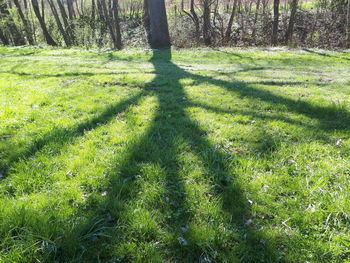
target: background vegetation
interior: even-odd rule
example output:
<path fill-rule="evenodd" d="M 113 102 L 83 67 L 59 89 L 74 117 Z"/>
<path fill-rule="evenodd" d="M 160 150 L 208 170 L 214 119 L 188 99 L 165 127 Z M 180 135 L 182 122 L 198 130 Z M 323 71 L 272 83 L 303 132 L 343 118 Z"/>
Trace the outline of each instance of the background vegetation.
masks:
<path fill-rule="evenodd" d="M 214 46 L 258 46 L 281 45 L 308 47 L 350 48 L 350 1 L 343 0 L 274 0 L 170 0 L 166 2 L 168 21 L 172 45 L 179 47 L 191 47 L 203 45 Z M 41 45 L 45 43 L 55 46 L 111 47 L 119 49 L 123 46 L 147 46 L 147 41 L 142 0 L 0 0 L 0 41 L 5 45 Z"/>

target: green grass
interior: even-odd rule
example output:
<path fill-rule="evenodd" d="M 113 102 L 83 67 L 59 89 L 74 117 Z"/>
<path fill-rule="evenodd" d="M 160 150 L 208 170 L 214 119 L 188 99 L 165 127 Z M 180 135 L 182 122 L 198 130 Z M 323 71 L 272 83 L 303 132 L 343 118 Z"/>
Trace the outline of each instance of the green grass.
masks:
<path fill-rule="evenodd" d="M 0 48 L 0 262 L 281 262 L 350 262 L 350 111 L 350 53 L 317 50 L 207 49 L 152 52 L 140 50 L 127 50 L 119 52 L 92 52 L 75 49 Z"/>

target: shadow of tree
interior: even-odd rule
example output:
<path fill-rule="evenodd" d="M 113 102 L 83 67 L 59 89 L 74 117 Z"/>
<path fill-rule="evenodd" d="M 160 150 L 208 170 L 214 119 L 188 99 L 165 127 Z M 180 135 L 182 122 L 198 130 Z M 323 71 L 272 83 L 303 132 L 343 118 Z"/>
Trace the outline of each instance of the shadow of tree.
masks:
<path fill-rule="evenodd" d="M 195 75 L 188 73 L 186 77 L 191 78 L 196 78 L 197 82 L 207 83 L 224 88 L 227 90 L 246 98 L 257 99 L 271 104 L 272 105 L 282 105 L 287 108 L 287 110 L 292 112 L 302 114 L 313 119 L 318 119 L 319 124 L 317 128 L 325 130 L 330 130 L 334 129 L 343 130 L 348 130 L 350 127 L 350 116 L 348 110 L 345 108 L 339 107 L 336 105 L 324 105 L 326 106 L 315 105 L 303 100 L 297 100 L 272 93 L 272 92 L 265 90 L 256 88 L 253 86 L 240 81 L 230 82 L 223 80 L 215 79 L 211 77 Z"/>
<path fill-rule="evenodd" d="M 230 166 L 235 164 L 233 157 L 218 150 L 206 137 L 206 132 L 186 113 L 186 108 L 194 106 L 217 112 L 224 112 L 224 110 L 191 102 L 179 80 L 187 78 L 192 79 L 199 83 L 206 83 L 218 86 L 243 97 L 260 100 L 275 105 L 284 105 L 287 110 L 318 120 L 319 125 L 314 127 L 308 126 L 301 122 L 296 122 L 285 117 L 275 117 L 284 121 L 314 129 L 332 129 L 349 130 L 349 115 L 347 111 L 336 107 L 313 105 L 305 101 L 300 101 L 274 94 L 240 81 L 226 81 L 189 73 L 172 63 L 170 49 L 159 52 L 155 52 L 150 62 L 153 64 L 156 76 L 152 82 L 147 84 L 142 92 L 110 108 L 96 117 L 70 129 L 59 129 L 46 135 L 31 146 L 25 153 L 21 153 L 7 164 L 8 169 L 21 159 L 25 159 L 39 151 L 49 142 L 59 139 L 59 143 L 63 145 L 67 143 L 73 138 L 83 135 L 85 130 L 92 130 L 99 124 L 106 124 L 114 115 L 139 101 L 141 97 L 150 94 L 158 98 L 158 108 L 153 122 L 146 133 L 128 150 L 128 157 L 113 167 L 109 172 L 111 188 L 105 200 L 96 207 L 91 208 L 88 214 L 93 214 L 85 228 L 73 229 L 81 236 L 86 236 L 86 232 L 96 225 L 96 219 L 100 219 L 98 224 L 109 230 L 108 237 L 102 238 L 99 242 L 89 239 L 84 239 L 84 246 L 81 258 L 85 262 L 96 260 L 103 260 L 103 255 L 108 256 L 102 243 L 114 242 L 113 247 L 121 246 L 130 241 L 138 241 L 139 236 L 129 236 L 128 229 L 119 226 L 128 222 L 123 222 L 123 213 L 128 213 L 128 205 L 137 199 L 144 166 L 159 167 L 164 177 L 164 190 L 159 201 L 158 213 L 171 215 L 160 222 L 156 222 L 169 237 L 168 243 L 162 245 L 160 250 L 165 248 L 170 257 L 180 262 L 220 262 L 222 256 L 246 262 L 284 262 L 278 251 L 272 251 L 263 234 L 247 223 L 250 217 L 250 207 L 242 186 Z M 184 151 L 191 153 L 197 158 L 203 167 L 203 172 L 199 182 L 208 186 L 208 194 L 219 203 L 222 211 L 217 225 L 210 225 L 210 214 L 204 220 L 208 220 L 207 225 L 213 227 L 221 236 L 202 240 L 196 236 L 193 227 L 184 233 L 182 228 L 192 224 L 197 212 L 188 202 L 187 175 L 183 171 L 183 162 L 178 158 Z M 160 237 L 152 233 L 140 233 L 144 242 L 157 242 Z M 63 247 L 55 256 L 60 259 L 70 260 L 71 255 L 68 248 Z M 125 253 L 120 260 L 128 262 L 133 260 L 133 255 Z M 255 116 L 263 118 L 256 112 Z M 79 212 L 85 214 L 85 209 Z M 184 149 L 181 145 L 188 145 Z M 162 258 L 162 251 L 158 256 Z M 224 230 L 218 231 L 222 226 Z M 144 209 L 149 209 L 146 204 Z M 111 213 L 113 218 L 108 218 Z"/>
<path fill-rule="evenodd" d="M 316 54 L 320 56 L 332 58 L 342 59 L 346 60 L 350 60 L 350 58 L 336 56 L 332 55 L 322 52 L 321 52 L 314 50 L 305 48 L 303 49 L 302 50 L 309 53 Z"/>
<path fill-rule="evenodd" d="M 139 247 L 148 242 L 163 243 L 162 238 L 153 233 L 147 233 L 147 229 L 141 234 L 132 234 L 130 222 L 124 221 L 123 214 L 130 213 L 129 208 L 130 203 L 135 203 L 138 197 L 140 185 L 140 181 L 146 180 L 142 171 L 145 166 L 160 167 L 164 175 L 164 191 L 159 200 L 159 213 L 163 215 L 157 225 L 170 237 L 158 252 L 158 257 L 163 258 L 161 250 L 165 249 L 176 262 L 220 262 L 228 258 L 249 262 L 277 262 L 277 252 L 270 249 L 268 244 L 264 239 L 263 233 L 259 233 L 254 227 L 249 225 L 250 211 L 249 203 L 241 186 L 230 166 L 234 161 L 231 156 L 224 153 L 217 149 L 205 137 L 206 131 L 200 128 L 197 122 L 190 118 L 185 110 L 191 103 L 179 80 L 186 77 L 205 79 L 188 73 L 171 62 L 171 50 L 165 50 L 159 53 L 154 53 L 151 63 L 155 66 L 156 78 L 145 88 L 158 98 L 158 106 L 154 121 L 147 131 L 133 146 L 128 149 L 128 157 L 114 167 L 110 172 L 111 188 L 105 202 L 101 204 L 98 210 L 101 214 L 96 214 L 92 219 L 114 216 L 113 220 L 102 220 L 105 227 L 114 229 L 107 235 L 111 237 L 101 241 L 97 244 L 88 240 L 86 244 L 87 252 L 83 258 L 90 258 L 99 255 L 99 260 L 108 260 L 108 253 L 102 252 L 104 242 L 112 242 L 115 248 L 124 246 L 136 241 Z M 188 202 L 189 196 L 187 189 L 188 174 L 182 172 L 183 162 L 178 159 L 185 151 L 192 153 L 202 165 L 203 173 L 198 180 L 198 184 L 207 184 L 208 192 L 199 194 L 214 196 L 208 200 L 220 204 L 220 216 L 212 214 L 202 214 L 206 226 L 213 229 L 216 235 L 207 237 L 197 237 L 194 218 L 198 216 L 195 205 Z M 116 255 L 117 259 L 127 263 L 135 259 L 132 254 L 125 253 L 121 255 Z M 146 204 L 143 209 L 153 209 Z M 218 222 L 211 223 L 214 217 Z M 188 232 L 182 231 L 189 226 Z M 120 228 L 117 224 L 125 226 Z"/>
<path fill-rule="evenodd" d="M 92 118 L 77 124 L 75 126 L 67 128 L 59 128 L 52 131 L 35 140 L 27 147 L 25 151 L 12 154 L 10 159 L 0 162 L 0 171 L 5 175 L 7 174 L 9 169 L 19 161 L 21 160 L 25 160 L 34 155 L 41 150 L 44 146 L 54 142 L 56 147 L 60 149 L 65 145 L 69 143 L 74 139 L 78 137 L 83 136 L 86 132 L 91 130 L 95 128 L 99 125 L 103 125 L 109 122 L 116 114 L 121 112 L 131 105 L 137 103 L 140 98 L 145 94 L 142 91 L 137 94 L 127 99 L 122 101 L 116 105 L 111 105 L 103 110 L 100 114 Z"/>

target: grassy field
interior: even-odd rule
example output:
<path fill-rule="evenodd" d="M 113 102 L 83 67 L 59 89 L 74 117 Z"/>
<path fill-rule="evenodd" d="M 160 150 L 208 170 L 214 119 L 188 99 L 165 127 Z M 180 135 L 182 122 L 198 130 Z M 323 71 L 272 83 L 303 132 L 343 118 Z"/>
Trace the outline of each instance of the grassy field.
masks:
<path fill-rule="evenodd" d="M 129 50 L 118 52 L 102 52 L 73 49 L 9 48 L 0 47 L 0 262 L 200 262 L 350 262 L 350 53 L 315 50 L 212 49 L 163 51 Z"/>

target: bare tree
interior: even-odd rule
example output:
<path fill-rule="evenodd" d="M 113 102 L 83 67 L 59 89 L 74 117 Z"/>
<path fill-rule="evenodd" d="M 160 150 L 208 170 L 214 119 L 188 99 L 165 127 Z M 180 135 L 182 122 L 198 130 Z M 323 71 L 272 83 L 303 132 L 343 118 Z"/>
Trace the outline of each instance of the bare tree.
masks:
<path fill-rule="evenodd" d="M 74 8 L 73 4 L 73 0 L 67 0 L 66 3 L 67 1 L 68 10 L 69 18 L 70 20 L 74 20 L 75 16 L 76 17 Z"/>
<path fill-rule="evenodd" d="M 252 35 L 252 41 L 255 41 L 256 31 L 256 25 L 258 20 L 258 16 L 260 8 L 261 0 L 257 0 L 256 4 L 256 8 L 254 18 L 253 24 Z"/>
<path fill-rule="evenodd" d="M 0 0 L 0 16 L 5 20 L 5 24 L 8 29 L 9 33 L 12 37 L 13 42 L 15 46 L 23 45 L 25 44 L 25 40 L 23 36 L 17 27 L 15 22 L 12 17 L 8 9 L 8 2 L 3 0 Z"/>
<path fill-rule="evenodd" d="M 225 36 L 225 43 L 228 43 L 231 37 L 232 32 L 232 28 L 234 20 L 236 14 L 237 4 L 238 0 L 234 0 L 228 24 L 226 29 Z"/>
<path fill-rule="evenodd" d="M 29 22 L 25 16 L 22 10 L 22 8 L 18 0 L 13 0 L 18 12 L 18 14 L 20 18 L 21 19 L 24 26 L 25 31 L 27 40 L 30 45 L 34 45 L 33 33 Z"/>
<path fill-rule="evenodd" d="M 184 8 L 184 4 L 182 0 L 181 5 L 181 7 L 182 11 L 190 17 L 193 22 L 195 26 L 195 33 L 196 41 L 198 42 L 200 38 L 200 24 L 198 16 L 195 10 L 195 2 L 194 0 L 190 0 L 190 12 L 187 12 Z"/>
<path fill-rule="evenodd" d="M 63 0 L 57 0 L 57 2 L 60 12 L 61 16 L 65 29 L 66 34 L 69 36 L 71 44 L 74 44 L 75 42 L 74 25 L 74 21 L 70 20 L 69 19 L 64 5 L 62 1 Z"/>
<path fill-rule="evenodd" d="M 285 44 L 288 44 L 291 39 L 293 34 L 295 21 L 298 4 L 298 0 L 291 0 L 290 6 L 291 8 L 290 16 L 289 21 L 288 27 L 285 36 Z"/>
<path fill-rule="evenodd" d="M 102 9 L 102 14 L 108 26 L 113 43 L 115 49 L 120 49 L 122 48 L 121 40 L 121 36 L 119 22 L 117 2 L 116 0 L 112 0 L 114 1 L 109 3 L 113 5 L 112 6 L 108 5 L 107 7 L 107 4 L 105 0 L 98 0 Z"/>
<path fill-rule="evenodd" d="M 33 10 L 38 20 L 40 25 L 43 32 L 44 37 L 48 45 L 55 46 L 57 46 L 57 44 L 53 39 L 48 31 L 44 18 L 44 13 L 42 12 L 41 14 L 40 9 L 40 8 L 37 0 L 32 0 L 32 4 Z M 44 10 L 44 6 L 42 9 Z"/>
<path fill-rule="evenodd" d="M 53 1 L 54 0 L 48 0 L 48 2 L 50 6 L 52 13 L 56 21 L 57 26 L 60 32 L 63 37 L 65 43 L 68 47 L 72 45 L 70 37 L 65 30 L 62 24 L 58 13 L 55 5 Z"/>

